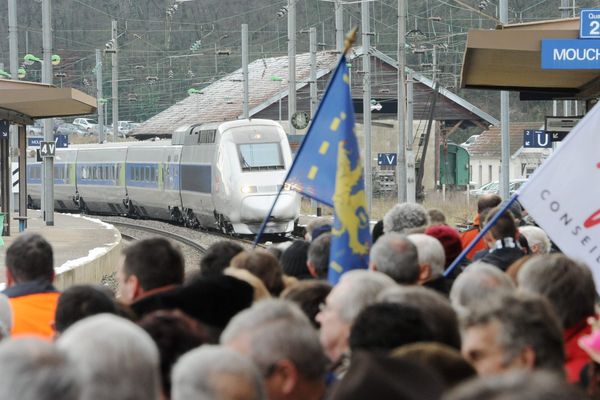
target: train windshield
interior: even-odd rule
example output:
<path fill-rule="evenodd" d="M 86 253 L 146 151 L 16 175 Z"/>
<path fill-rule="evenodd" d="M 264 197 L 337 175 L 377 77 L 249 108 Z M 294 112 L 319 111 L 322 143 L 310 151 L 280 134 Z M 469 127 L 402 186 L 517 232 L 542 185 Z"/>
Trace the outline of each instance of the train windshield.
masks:
<path fill-rule="evenodd" d="M 240 158 L 241 167 L 243 171 L 275 169 L 284 169 L 284 164 L 279 143 L 275 142 L 276 143 L 256 143 L 238 144 L 238 150 Z"/>

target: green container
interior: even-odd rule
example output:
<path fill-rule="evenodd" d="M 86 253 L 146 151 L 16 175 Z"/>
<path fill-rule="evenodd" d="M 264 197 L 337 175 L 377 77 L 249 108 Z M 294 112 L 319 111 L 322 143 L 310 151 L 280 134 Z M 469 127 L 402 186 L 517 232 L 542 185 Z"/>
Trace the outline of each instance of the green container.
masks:
<path fill-rule="evenodd" d="M 466 186 L 469 182 L 469 154 L 465 149 L 455 144 L 448 144 L 446 152 L 442 145 L 440 148 L 440 184 L 444 184 L 457 187 Z M 446 175 L 446 168 L 450 172 Z"/>

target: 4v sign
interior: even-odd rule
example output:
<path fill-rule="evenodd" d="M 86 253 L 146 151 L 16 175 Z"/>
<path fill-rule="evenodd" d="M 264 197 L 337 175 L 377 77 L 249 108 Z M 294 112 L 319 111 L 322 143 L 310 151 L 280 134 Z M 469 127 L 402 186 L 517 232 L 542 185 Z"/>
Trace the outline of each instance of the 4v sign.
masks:
<path fill-rule="evenodd" d="M 547 160 L 521 189 L 518 195 L 518 199 L 528 212 L 565 254 L 572 258 L 585 262 L 593 274 L 597 290 L 600 289 L 600 151 L 600 136 L 597 131 L 600 124 L 600 106 L 596 105 L 569 134 L 555 153 Z"/>
<path fill-rule="evenodd" d="M 40 145 L 40 156 L 43 157 L 54 157 L 55 153 L 55 146 L 56 148 L 55 142 L 41 142 Z"/>

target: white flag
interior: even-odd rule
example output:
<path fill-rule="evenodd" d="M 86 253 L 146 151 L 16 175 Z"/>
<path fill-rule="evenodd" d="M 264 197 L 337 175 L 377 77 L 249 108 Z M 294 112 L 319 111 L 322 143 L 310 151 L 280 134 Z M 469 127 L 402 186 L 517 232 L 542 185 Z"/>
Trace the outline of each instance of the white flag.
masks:
<path fill-rule="evenodd" d="M 596 105 L 569 134 L 554 154 L 545 162 L 525 185 L 521 188 L 518 199 L 536 221 L 567 256 L 586 263 L 592 271 L 598 292 L 600 289 L 600 106 Z"/>

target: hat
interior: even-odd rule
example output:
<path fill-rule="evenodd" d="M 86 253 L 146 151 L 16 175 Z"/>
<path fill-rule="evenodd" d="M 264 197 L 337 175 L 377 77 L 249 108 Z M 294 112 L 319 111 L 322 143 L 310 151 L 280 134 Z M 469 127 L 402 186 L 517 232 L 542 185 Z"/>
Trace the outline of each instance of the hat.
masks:
<path fill-rule="evenodd" d="M 462 250 L 462 245 L 460 236 L 457 230 L 447 225 L 435 225 L 427 228 L 424 233 L 437 239 L 438 239 L 443 246 L 446 258 L 446 267 L 448 267 L 460 254 Z"/>
<path fill-rule="evenodd" d="M 150 312 L 162 309 L 179 309 L 193 318 L 203 323 L 219 328 L 224 328 L 232 317 L 242 310 L 251 306 L 253 302 L 254 290 L 250 284 L 234 277 L 225 275 L 216 275 L 218 276 L 201 277 L 193 280 L 189 283 L 171 290 L 146 297 L 135 302 L 130 306 L 140 318 Z"/>
<path fill-rule="evenodd" d="M 361 400 L 365 399 L 392 400 L 437 400 L 442 396 L 443 386 L 439 377 L 421 366 L 413 362 L 394 358 L 381 354 L 358 351 L 353 353 L 350 368 L 333 391 L 332 400 Z"/>

